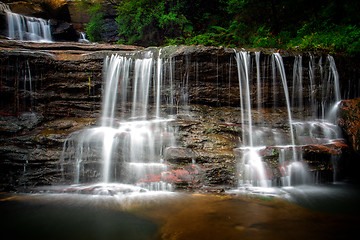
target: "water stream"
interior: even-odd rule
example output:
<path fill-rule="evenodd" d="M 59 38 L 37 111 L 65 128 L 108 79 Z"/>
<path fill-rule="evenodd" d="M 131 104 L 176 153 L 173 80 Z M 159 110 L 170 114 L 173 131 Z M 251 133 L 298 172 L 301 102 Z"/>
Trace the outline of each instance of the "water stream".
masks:
<path fill-rule="evenodd" d="M 163 90 L 164 86 L 162 79 L 164 66 L 161 57 L 161 50 L 157 53 L 159 57 L 154 58 L 154 52 L 148 50 L 142 57 L 113 55 L 105 59 L 104 68 L 104 95 L 102 109 L 101 126 L 85 130 L 72 137 L 67 141 L 62 158 L 64 162 L 72 160 L 73 156 L 68 154 L 75 145 L 75 154 L 78 164 L 75 170 L 75 183 L 85 183 L 89 181 L 83 178 L 86 171 L 91 171 L 86 165 L 93 161 L 98 161 L 102 169 L 99 179 L 102 183 L 117 182 L 141 186 L 149 190 L 171 190 L 171 184 L 164 182 L 162 174 L 168 169 L 163 160 L 165 148 L 174 146 L 174 130 L 170 124 L 172 116 L 163 114 L 160 107 L 170 96 L 164 96 Z M 150 97 L 150 92 L 154 92 L 154 97 Z M 170 61 L 170 70 L 172 65 Z"/>
<path fill-rule="evenodd" d="M 281 177 L 280 186 L 289 186 L 314 183 L 306 163 L 302 156 L 302 149 L 310 144 L 326 144 L 341 138 L 341 134 L 338 128 L 334 123 L 338 104 L 340 100 L 339 78 L 333 57 L 327 56 L 329 72 L 323 73 L 321 60 L 319 64 L 320 70 L 324 76 L 320 81 L 317 90 L 321 98 L 315 97 L 314 87 L 315 83 L 314 67 L 314 59 L 310 56 L 309 69 L 309 83 L 304 86 L 303 79 L 302 56 L 295 57 L 292 80 L 292 92 L 289 91 L 287 76 L 282 58 L 279 53 L 274 53 L 272 57 L 272 89 L 274 93 L 271 100 L 274 104 L 273 111 L 282 109 L 277 102 L 278 95 L 283 94 L 285 103 L 281 104 L 285 107 L 288 119 L 287 130 L 270 125 L 264 120 L 266 116 L 261 114 L 261 95 L 262 83 L 260 74 L 260 53 L 255 53 L 255 71 L 249 67 L 251 55 L 247 52 L 236 52 L 236 58 L 238 69 L 240 95 L 241 123 L 244 128 L 240 150 L 239 185 L 239 189 L 262 188 L 266 188 L 279 185 L 279 183 L 274 183 L 273 178 L 269 172 L 269 164 L 273 164 L 273 159 L 271 163 L 260 155 L 268 149 L 278 152 L 278 157 L 276 161 Z M 256 87 L 257 97 L 257 103 L 252 105 L 250 92 L 255 90 L 249 88 L 250 85 Z M 305 102 L 312 107 L 308 117 L 304 107 Z M 253 75 L 252 71 L 256 72 L 256 85 L 248 76 Z M 258 108 L 257 115 L 253 115 L 251 109 Z M 322 117 L 319 119 L 314 118 L 314 113 Z M 305 97 L 303 92 L 309 92 L 309 96 Z M 292 118 L 295 111 L 297 119 Z M 270 145 L 268 139 L 273 139 Z"/>
<path fill-rule="evenodd" d="M 41 19 L 43 18 L 30 17 L 15 13 L 13 13 L 7 5 L 3 4 L 2 10 L 6 13 L 8 26 L 8 38 L 11 39 L 40 42 L 52 42 L 52 39 L 49 20 Z"/>
<path fill-rule="evenodd" d="M 182 86 L 174 86 L 174 64 L 171 58 L 163 57 L 161 49 L 153 49 L 134 54 L 116 55 L 108 56 L 104 62 L 104 90 L 101 119 L 99 127 L 87 129 L 71 135 L 65 144 L 61 162 L 66 168 L 75 158 L 74 183 L 81 184 L 98 182 L 103 183 L 116 183 L 137 185 L 149 190 L 172 190 L 172 182 L 165 179 L 168 172 L 165 156 L 167 150 L 176 146 L 176 131 L 172 124 L 176 114 L 180 114 L 179 107 L 186 110 L 189 103 L 189 75 L 188 58 L 185 59 L 185 70 L 182 76 Z M 309 172 L 307 162 L 303 160 L 302 149 L 311 144 L 328 144 L 342 137 L 338 128 L 329 117 L 332 110 L 336 112 L 337 103 L 340 98 L 338 75 L 333 57 L 327 56 L 329 72 L 323 74 L 325 79 L 315 80 L 313 60 L 310 56 L 309 83 L 303 81 L 302 57 L 296 57 L 290 85 L 285 69 L 282 57 L 279 53 L 274 53 L 271 58 L 272 72 L 268 73 L 273 78 L 269 87 L 278 92 L 266 97 L 260 90 L 254 95 L 255 89 L 264 89 L 262 78 L 268 78 L 266 73 L 260 74 L 263 59 L 260 52 L 254 54 L 244 51 L 235 51 L 234 55 L 238 72 L 240 118 L 242 133 L 236 151 L 240 153 L 237 157 L 239 162 L 237 171 L 239 176 L 238 189 L 267 188 L 275 186 L 290 186 L 314 183 L 314 177 Z M 274 126 L 265 120 L 267 116 L 262 112 L 264 97 L 274 103 L 272 112 L 283 111 L 287 117 L 284 126 Z M 263 154 L 270 149 L 274 155 L 269 162 Z M 320 83 L 317 94 L 320 98 L 312 96 L 316 82 Z M 281 95 L 285 103 L 276 102 Z M 299 91 L 310 92 L 308 97 Z M 195 65 L 197 75 L 201 69 Z M 310 105 L 310 110 L 305 110 L 305 105 Z M 323 117 L 314 120 L 314 115 Z M 174 103 L 177 109 L 174 113 Z M 89 179 L 89 174 L 94 177 Z"/>

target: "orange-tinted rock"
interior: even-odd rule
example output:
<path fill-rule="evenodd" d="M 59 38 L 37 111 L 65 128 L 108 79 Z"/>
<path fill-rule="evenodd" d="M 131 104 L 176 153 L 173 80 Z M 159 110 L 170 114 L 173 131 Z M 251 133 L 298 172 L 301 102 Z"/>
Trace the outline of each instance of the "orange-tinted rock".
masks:
<path fill-rule="evenodd" d="M 347 100 L 342 101 L 340 104 L 339 121 L 339 125 L 342 129 L 353 148 L 356 152 L 360 153 L 360 98 L 357 99 Z"/>

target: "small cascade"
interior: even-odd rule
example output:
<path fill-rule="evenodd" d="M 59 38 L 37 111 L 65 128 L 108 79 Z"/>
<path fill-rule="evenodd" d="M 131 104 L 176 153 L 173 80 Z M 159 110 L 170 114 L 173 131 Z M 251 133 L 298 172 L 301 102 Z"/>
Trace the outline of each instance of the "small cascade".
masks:
<path fill-rule="evenodd" d="M 86 37 L 86 34 L 83 32 L 79 32 L 80 37 L 78 41 L 82 43 L 89 43 L 89 41 Z"/>
<path fill-rule="evenodd" d="M 70 137 L 65 144 L 62 158 L 63 172 L 67 172 L 66 167 L 75 159 L 76 163 L 73 172 L 75 183 L 87 183 L 95 179 L 89 179 L 94 165 L 99 165 L 95 174 L 101 183 L 118 183 L 136 185 L 149 190 L 171 190 L 171 184 L 165 181 L 167 167 L 164 162 L 164 155 L 165 149 L 174 146 L 174 130 L 171 125 L 172 117 L 162 113 L 162 109 L 164 104 L 172 108 L 169 104 L 169 95 L 163 91 L 166 83 L 168 89 L 173 89 L 172 82 L 165 82 L 164 75 L 164 65 L 172 69 L 172 64 L 162 59 L 160 50 L 156 59 L 153 51 L 148 51 L 142 56 L 125 56 L 113 55 L 106 58 L 104 65 L 104 81 L 105 81 L 101 123 L 99 127 L 84 130 Z"/>
<path fill-rule="evenodd" d="M 52 42 L 52 39 L 50 27 L 50 21 L 43 19 L 34 17 L 30 17 L 15 13 L 11 12 L 10 8 L 6 4 L 2 4 L 1 10 L 6 13 L 8 26 L 8 35 L 9 39 L 14 39 L 26 41 L 43 42 Z"/>

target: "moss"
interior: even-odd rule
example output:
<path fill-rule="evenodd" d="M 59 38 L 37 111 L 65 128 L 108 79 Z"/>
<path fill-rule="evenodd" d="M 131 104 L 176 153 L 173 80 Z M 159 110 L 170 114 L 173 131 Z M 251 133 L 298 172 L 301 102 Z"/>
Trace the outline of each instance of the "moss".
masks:
<path fill-rule="evenodd" d="M 280 153 L 279 149 L 274 149 L 273 147 L 272 151 L 271 155 L 273 156 L 271 157 L 279 157 Z"/>

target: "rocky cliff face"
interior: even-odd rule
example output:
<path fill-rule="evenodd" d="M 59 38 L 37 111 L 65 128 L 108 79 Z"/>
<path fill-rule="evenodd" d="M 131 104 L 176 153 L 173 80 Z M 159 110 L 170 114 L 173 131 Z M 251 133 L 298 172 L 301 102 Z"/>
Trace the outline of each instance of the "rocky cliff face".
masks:
<path fill-rule="evenodd" d="M 115 53 L 132 55 L 143 54 L 135 47 L 68 43 L 47 44 L 21 43 L 14 41 L 0 41 L 1 46 L 0 57 L 1 64 L 0 71 L 1 88 L 0 103 L 1 107 L 0 148 L 0 189 L 11 190 L 39 185 L 72 183 L 71 172 L 63 171 L 59 163 L 65 141 L 70 134 L 82 129 L 96 125 L 100 115 L 103 90 L 103 60 L 105 56 Z M 164 157 L 170 168 L 169 177 L 174 179 L 174 185 L 179 188 L 197 188 L 207 186 L 236 186 L 238 179 L 238 165 L 242 154 L 239 148 L 243 140 L 243 132 L 247 130 L 241 125 L 240 92 L 237 67 L 233 49 L 205 47 L 168 47 L 161 50 L 162 56 L 173 61 L 174 67 L 174 107 L 175 119 L 171 124 L 176 129 L 177 147 L 167 149 Z M 283 93 L 279 85 L 270 80 L 271 72 L 271 54 L 262 51 L 264 57 L 261 63 L 261 73 L 269 78 L 263 77 L 262 95 L 257 98 L 256 81 L 251 81 L 251 101 L 254 126 L 258 126 L 281 129 L 284 135 L 289 135 L 288 119 Z M 311 171 L 320 172 L 327 179 L 332 173 L 334 159 L 339 160 L 350 155 L 352 151 L 343 140 L 324 144 L 310 143 L 296 148 L 308 164 Z M 265 160 L 269 177 L 274 182 L 279 181 L 282 173 L 278 166 L 279 156 L 283 151 L 269 142 L 261 154 Z M 312 115 L 314 110 L 311 106 L 311 94 L 320 95 L 320 89 L 315 89 L 313 93 L 304 91 L 303 104 L 294 108 L 293 117 L 299 119 Z M 282 53 L 286 69 L 293 69 L 295 57 L 287 53 Z M 298 86 L 292 82 L 294 71 L 287 71 L 291 93 Z M 93 171 L 87 173 L 88 178 L 96 178 L 99 174 L 96 166 Z M 173 111 L 164 105 L 160 111 Z M 305 66 L 303 72 L 310 72 L 309 67 Z M 294 94 L 294 101 L 300 101 L 298 96 Z M 321 56 L 316 56 L 317 63 Z M 304 79 L 304 84 L 311 79 Z M 275 99 L 268 97 L 276 95 Z M 154 50 L 159 55 L 159 50 Z M 255 75 L 250 79 L 256 79 Z M 150 94 L 149 98 L 155 97 Z"/>

